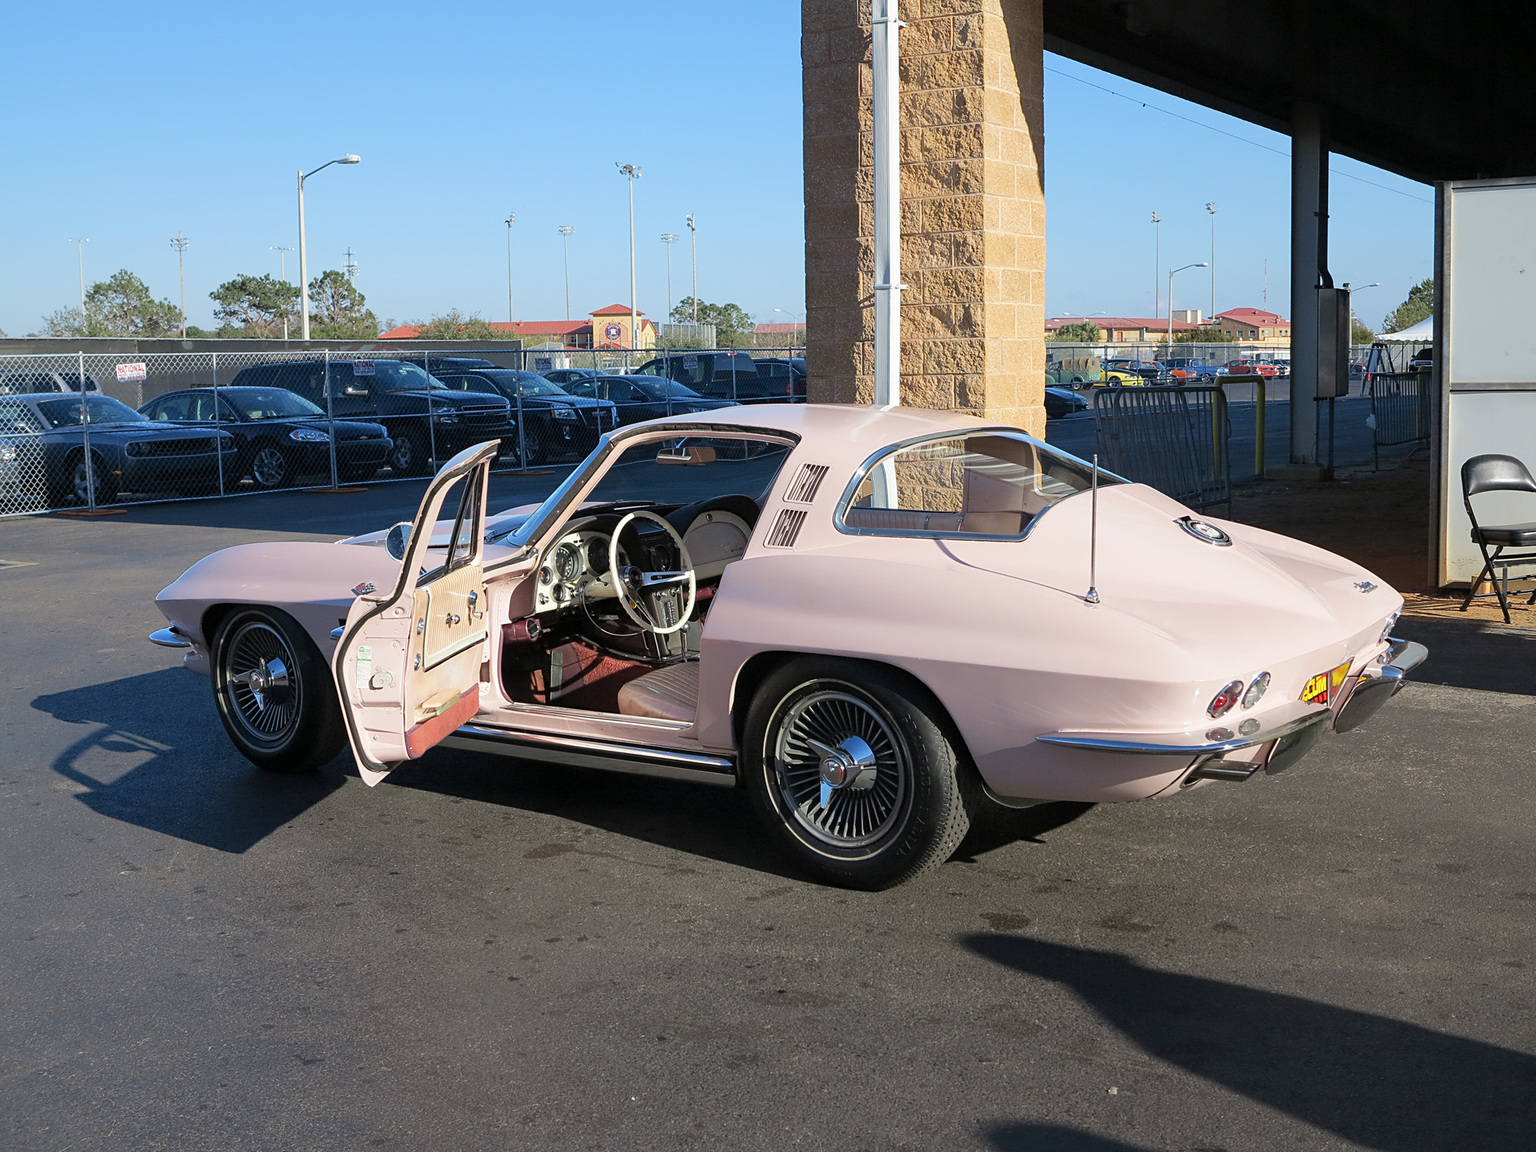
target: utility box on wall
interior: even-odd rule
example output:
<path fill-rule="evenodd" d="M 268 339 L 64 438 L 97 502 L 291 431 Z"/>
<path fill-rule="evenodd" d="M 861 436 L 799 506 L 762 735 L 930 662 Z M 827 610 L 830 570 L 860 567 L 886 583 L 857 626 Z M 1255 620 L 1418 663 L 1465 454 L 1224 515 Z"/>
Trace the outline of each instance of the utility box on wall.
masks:
<path fill-rule="evenodd" d="M 1482 557 L 1472 540 L 1461 492 L 1461 465 L 1475 454 L 1500 453 L 1515 456 L 1536 471 L 1536 326 L 1530 319 L 1536 312 L 1536 177 L 1529 178 L 1448 182 L 1440 185 L 1437 216 L 1436 306 L 1433 373 L 1439 399 L 1434 485 L 1439 511 L 1432 539 L 1433 577 L 1441 587 L 1472 581 L 1482 567 Z M 1484 524 L 1536 521 L 1530 494 L 1498 492 L 1477 496 L 1479 518 Z"/>
<path fill-rule="evenodd" d="M 1351 340 L 1351 294 L 1348 288 L 1317 288 L 1316 293 L 1318 359 L 1316 377 L 1316 399 L 1328 399 L 1347 396 L 1349 389 L 1349 359 Z"/>

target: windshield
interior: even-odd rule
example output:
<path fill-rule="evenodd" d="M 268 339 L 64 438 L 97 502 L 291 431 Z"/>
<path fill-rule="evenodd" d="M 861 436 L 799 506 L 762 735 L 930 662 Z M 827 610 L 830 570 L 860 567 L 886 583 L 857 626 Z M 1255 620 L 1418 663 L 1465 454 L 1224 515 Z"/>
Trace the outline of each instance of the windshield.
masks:
<path fill-rule="evenodd" d="M 653 397 L 664 398 L 669 395 L 674 398 L 685 399 L 697 399 L 701 398 L 699 393 L 678 381 L 659 378 L 647 378 L 642 380 L 629 378 L 640 388 Z"/>
<path fill-rule="evenodd" d="M 254 421 L 300 417 L 324 416 L 324 411 L 313 403 L 291 392 L 280 389 L 252 389 L 224 393 L 224 398 L 235 410 L 239 419 Z"/>
<path fill-rule="evenodd" d="M 569 398 L 571 394 L 546 378 L 531 372 L 508 372 L 500 374 L 500 379 L 507 384 L 515 384 L 516 394 L 526 397 L 546 397 Z"/>
<path fill-rule="evenodd" d="M 425 390 L 447 390 L 445 385 L 415 364 L 393 361 L 373 361 L 373 374 L 379 388 L 391 392 Z"/>
<path fill-rule="evenodd" d="M 37 407 L 51 428 L 58 428 L 79 425 L 83 422 L 94 424 L 145 422 L 146 417 L 124 404 L 112 398 L 93 394 L 83 396 L 85 413 L 82 421 L 82 398 L 78 396 L 38 402 Z"/>

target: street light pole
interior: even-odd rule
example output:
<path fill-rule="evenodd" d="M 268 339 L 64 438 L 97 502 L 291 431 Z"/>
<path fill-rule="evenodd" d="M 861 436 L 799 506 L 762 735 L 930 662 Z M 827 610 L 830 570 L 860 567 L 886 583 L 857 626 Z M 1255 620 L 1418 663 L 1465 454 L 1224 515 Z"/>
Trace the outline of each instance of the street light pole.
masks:
<path fill-rule="evenodd" d="M 630 315 L 630 336 L 631 350 L 637 347 L 639 342 L 637 310 L 635 227 L 634 222 L 633 189 L 635 179 L 641 178 L 642 172 L 640 166 L 616 162 L 616 166 L 621 173 L 626 176 L 628 183 L 629 209 L 631 304 Z"/>
<path fill-rule="evenodd" d="M 1353 342 L 1353 325 L 1359 323 L 1353 308 L 1353 294 L 1361 291 L 1380 286 L 1380 282 L 1374 282 L 1367 284 L 1353 287 L 1346 281 L 1342 287 L 1351 293 L 1350 302 L 1350 312 L 1351 324 L 1350 341 Z"/>
<path fill-rule="evenodd" d="M 677 242 L 679 238 L 676 234 L 668 232 L 661 235 L 661 242 L 666 246 L 667 290 L 668 307 L 667 320 L 671 320 L 673 294 L 670 267 L 670 258 L 671 246 Z"/>
<path fill-rule="evenodd" d="M 1168 299 L 1169 311 L 1167 344 L 1165 357 L 1172 355 L 1173 347 L 1173 323 L 1172 292 L 1173 278 L 1176 273 L 1190 268 L 1201 267 L 1209 267 L 1208 262 L 1199 262 L 1186 265 L 1176 269 L 1171 269 L 1168 274 Z"/>
<path fill-rule="evenodd" d="M 172 247 L 177 250 L 180 287 L 181 309 L 182 322 L 181 327 L 181 336 L 184 341 L 187 337 L 187 323 L 185 301 L 184 252 L 190 241 L 178 232 L 177 236 L 170 241 Z"/>
<path fill-rule="evenodd" d="M 1161 286 L 1159 282 L 1159 276 L 1161 268 L 1160 255 L 1160 229 L 1161 217 L 1157 211 L 1153 210 L 1151 214 L 1151 222 L 1154 226 L 1155 241 L 1154 246 L 1154 319 L 1160 316 L 1160 296 Z"/>
<path fill-rule="evenodd" d="M 795 345 L 795 340 L 800 328 L 800 319 L 807 314 L 804 312 L 792 312 L 775 307 L 772 311 L 792 316 L 792 330 L 790 338 L 790 351 L 793 352 Z"/>
<path fill-rule="evenodd" d="M 1217 209 L 1213 202 L 1206 202 L 1205 207 L 1209 214 L 1210 218 L 1211 239 L 1210 244 L 1210 277 L 1211 281 L 1210 302 L 1210 311 L 1209 316 L 1214 319 L 1215 315 L 1215 220 Z"/>
<path fill-rule="evenodd" d="M 307 343 L 310 338 L 309 304 L 307 270 L 307 247 L 305 227 L 304 190 L 306 180 L 332 164 L 356 164 L 360 162 L 360 156 L 350 153 L 326 163 L 306 175 L 301 168 L 298 175 L 299 256 L 300 260 L 301 296 L 301 339 Z"/>
<path fill-rule="evenodd" d="M 697 272 L 697 239 L 695 219 L 694 214 L 688 214 L 686 218 L 687 226 L 691 235 L 692 259 L 692 323 L 698 324 L 698 295 Z"/>
<path fill-rule="evenodd" d="M 83 244 L 90 242 L 89 238 L 67 238 L 69 242 L 77 243 L 77 258 L 79 273 L 79 289 L 81 328 L 83 334 L 86 324 L 85 297 L 85 289 L 83 273 Z"/>
<path fill-rule="evenodd" d="M 570 291 L 568 245 L 568 237 L 576 231 L 572 225 L 559 225 L 558 231 L 562 238 L 565 280 L 565 302 L 566 320 L 570 321 Z"/>
<path fill-rule="evenodd" d="M 518 223 L 518 214 L 514 212 L 508 212 L 507 217 L 507 323 L 511 324 L 511 225 Z"/>

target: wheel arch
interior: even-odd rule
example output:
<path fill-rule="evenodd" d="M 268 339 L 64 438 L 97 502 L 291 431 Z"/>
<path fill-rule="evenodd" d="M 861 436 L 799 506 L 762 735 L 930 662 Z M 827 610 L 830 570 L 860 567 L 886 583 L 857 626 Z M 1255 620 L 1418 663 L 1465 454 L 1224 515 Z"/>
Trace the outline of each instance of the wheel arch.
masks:
<path fill-rule="evenodd" d="M 927 709 L 952 743 L 964 765 L 972 772 L 977 771 L 963 735 L 941 698 L 917 676 L 899 665 L 886 661 L 805 650 L 775 650 L 756 653 L 741 666 L 734 681 L 731 698 L 731 728 L 734 745 L 740 753 L 743 749 L 747 717 L 759 689 L 779 669 L 798 659 L 831 659 L 883 670 L 899 678 Z"/>

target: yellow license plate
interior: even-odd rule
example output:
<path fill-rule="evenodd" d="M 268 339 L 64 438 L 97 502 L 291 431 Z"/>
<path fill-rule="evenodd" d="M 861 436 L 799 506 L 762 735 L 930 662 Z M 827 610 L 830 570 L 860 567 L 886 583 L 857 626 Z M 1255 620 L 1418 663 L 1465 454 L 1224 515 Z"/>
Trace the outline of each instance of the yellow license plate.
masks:
<path fill-rule="evenodd" d="M 1328 703 L 1347 677 L 1351 662 L 1348 660 L 1333 669 L 1315 675 L 1306 682 L 1301 697 L 1302 701 L 1308 703 Z"/>

